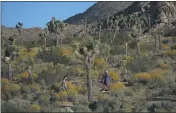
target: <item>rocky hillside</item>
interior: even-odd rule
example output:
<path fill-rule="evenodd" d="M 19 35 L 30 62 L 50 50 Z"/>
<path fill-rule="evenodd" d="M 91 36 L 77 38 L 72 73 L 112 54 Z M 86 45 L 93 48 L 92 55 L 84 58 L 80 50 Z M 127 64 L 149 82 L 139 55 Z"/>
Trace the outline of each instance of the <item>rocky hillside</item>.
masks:
<path fill-rule="evenodd" d="M 138 2 L 98 2 L 83 13 L 78 14 L 65 20 L 65 22 L 73 24 L 79 24 L 81 23 L 81 19 L 83 19 L 83 17 L 86 17 L 90 23 L 96 21 L 103 20 L 105 19 L 107 15 L 118 15 L 122 14 L 127 15 L 134 13 L 138 13 L 141 14 L 145 13 L 146 9 L 147 9 L 150 14 L 151 22 L 152 26 L 153 25 L 157 23 L 162 24 L 175 21 L 176 19 L 176 2 L 174 1 L 170 2 L 170 1 L 159 2 L 155 1 L 147 2 L 142 2 L 136 1 Z"/>
<path fill-rule="evenodd" d="M 85 17 L 86 17 L 89 22 L 92 22 L 101 20 L 106 18 L 108 14 L 109 15 L 112 15 L 122 10 L 123 10 L 132 4 L 134 2 L 130 2 L 121 1 L 117 2 L 98 2 L 89 8 L 83 13 L 78 14 L 69 18 L 66 20 L 65 21 L 66 23 L 73 24 L 80 24 L 82 19 Z"/>
<path fill-rule="evenodd" d="M 176 3 L 175 1 L 169 2 L 171 1 L 163 2 L 153 1 L 149 2 L 132 2 L 134 3 L 127 8 L 123 10 L 116 13 L 115 15 L 121 15 L 119 14 L 129 15 L 133 13 L 136 13 L 144 15 L 145 15 L 147 11 L 148 12 L 150 16 L 151 22 L 152 25 L 161 24 L 165 24 L 174 22 L 176 19 Z"/>

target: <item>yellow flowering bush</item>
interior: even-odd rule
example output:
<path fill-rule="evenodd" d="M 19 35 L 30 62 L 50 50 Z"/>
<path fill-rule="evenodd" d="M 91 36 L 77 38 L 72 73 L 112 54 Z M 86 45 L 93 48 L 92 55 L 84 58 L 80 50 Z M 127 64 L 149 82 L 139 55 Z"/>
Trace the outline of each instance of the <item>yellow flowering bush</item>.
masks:
<path fill-rule="evenodd" d="M 133 80 L 142 80 L 147 81 L 151 79 L 151 75 L 148 73 L 137 73 L 137 74 L 133 76 Z"/>
<path fill-rule="evenodd" d="M 71 49 L 67 48 L 61 48 L 61 55 L 64 56 L 68 56 L 72 54 L 73 52 Z"/>
<path fill-rule="evenodd" d="M 176 56 L 176 50 L 165 50 L 163 53 L 166 55 L 171 56 Z"/>
<path fill-rule="evenodd" d="M 9 80 L 5 78 L 2 78 L 1 81 L 1 85 L 3 86 L 9 84 Z"/>
<path fill-rule="evenodd" d="M 148 82 L 154 80 L 154 81 L 157 80 L 162 80 L 163 78 L 163 74 L 165 71 L 157 69 L 155 70 L 150 71 L 152 72 L 146 73 L 138 73 L 131 77 L 131 80 L 136 81 L 142 81 L 145 82 L 143 81 Z"/>
<path fill-rule="evenodd" d="M 122 82 L 117 82 L 119 83 L 114 83 L 110 85 L 110 89 L 113 91 L 117 90 L 121 90 L 125 88 L 125 84 Z"/>
<path fill-rule="evenodd" d="M 158 67 L 162 69 L 169 69 L 170 66 L 167 64 L 159 64 Z"/>
<path fill-rule="evenodd" d="M 27 86 L 32 89 L 34 91 L 40 91 L 41 90 L 41 86 L 39 84 L 33 83 L 35 84 L 31 84 Z"/>
<path fill-rule="evenodd" d="M 79 76 L 84 73 L 84 71 L 83 67 L 79 66 L 74 66 L 71 71 L 73 74 Z"/>
<path fill-rule="evenodd" d="M 35 57 L 37 53 L 37 50 L 33 48 L 32 48 L 28 51 L 29 50 L 25 48 L 21 48 L 19 52 L 19 54 L 21 58 L 25 58 L 27 56 L 31 57 Z"/>
<path fill-rule="evenodd" d="M 98 67 L 104 67 L 106 63 L 105 62 L 104 58 L 96 58 L 94 62 L 94 65 Z"/>
<path fill-rule="evenodd" d="M 113 71 L 109 72 L 109 73 L 111 80 L 115 81 L 119 81 L 120 79 L 119 74 L 116 72 L 111 72 Z"/>
<path fill-rule="evenodd" d="M 2 86 L 1 91 L 2 89 L 2 94 L 6 95 L 7 96 L 9 94 L 13 94 L 11 95 L 16 96 L 20 95 L 20 93 L 21 87 L 17 84 L 11 83 L 7 83 L 9 84 L 4 84 L 6 85 Z"/>
<path fill-rule="evenodd" d="M 162 80 L 163 78 L 163 73 L 166 71 L 160 70 L 152 70 L 150 73 L 152 80 Z"/>
<path fill-rule="evenodd" d="M 99 72 L 97 71 L 92 71 L 92 73 L 91 74 L 94 79 L 97 79 L 98 75 L 99 77 Z"/>
<path fill-rule="evenodd" d="M 34 112 L 40 112 L 41 108 L 40 106 L 36 104 L 32 104 L 29 108 L 29 111 Z"/>
<path fill-rule="evenodd" d="M 16 76 L 18 77 L 15 79 L 19 80 L 23 80 L 21 81 L 28 79 L 29 77 L 29 75 L 27 71 L 24 72 L 20 74 Z M 38 76 L 38 74 L 34 73 L 32 75 L 35 80 Z"/>
<path fill-rule="evenodd" d="M 122 59 L 125 60 L 127 60 L 127 63 L 130 63 L 133 59 L 133 57 L 131 56 L 126 56 Z"/>
<path fill-rule="evenodd" d="M 57 99 L 61 100 L 62 101 L 67 100 L 68 99 L 68 95 L 67 91 L 62 91 L 60 92 L 55 95 Z"/>
<path fill-rule="evenodd" d="M 162 48 L 165 49 L 169 49 L 170 47 L 166 44 L 162 44 Z"/>

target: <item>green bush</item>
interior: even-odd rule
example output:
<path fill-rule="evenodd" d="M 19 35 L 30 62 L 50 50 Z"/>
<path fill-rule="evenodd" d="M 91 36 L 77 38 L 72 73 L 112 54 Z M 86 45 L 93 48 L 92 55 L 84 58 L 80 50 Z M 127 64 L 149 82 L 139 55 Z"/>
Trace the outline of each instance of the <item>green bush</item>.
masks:
<path fill-rule="evenodd" d="M 156 63 L 156 59 L 151 57 L 141 57 L 137 58 L 133 58 L 135 59 L 130 63 L 127 65 L 127 69 L 131 70 L 133 72 L 137 73 L 142 72 L 146 72 L 150 70 L 155 67 Z"/>
<path fill-rule="evenodd" d="M 10 100 L 2 104 L 2 111 L 5 112 L 29 112 L 27 108 L 28 108 L 29 105 L 30 107 L 30 101 L 25 100 L 17 98 L 12 99 L 14 100 Z"/>
<path fill-rule="evenodd" d="M 89 101 L 88 103 L 87 96 L 81 95 L 77 95 L 74 103 L 77 105 L 79 104 L 87 106 L 85 105 L 88 105 Z"/>
<path fill-rule="evenodd" d="M 21 88 L 21 93 L 30 93 L 30 88 L 26 86 L 23 85 Z"/>
<path fill-rule="evenodd" d="M 74 106 L 73 109 L 75 112 L 91 112 L 91 111 L 88 106 L 82 105 L 81 104 Z"/>

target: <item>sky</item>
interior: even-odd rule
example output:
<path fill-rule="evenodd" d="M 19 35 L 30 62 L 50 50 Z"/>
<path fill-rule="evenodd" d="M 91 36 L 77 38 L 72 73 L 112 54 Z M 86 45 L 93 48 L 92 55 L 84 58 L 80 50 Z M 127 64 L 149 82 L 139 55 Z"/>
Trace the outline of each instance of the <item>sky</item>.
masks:
<path fill-rule="evenodd" d="M 58 20 L 62 20 L 62 21 L 70 17 L 76 15 L 74 14 L 82 13 L 88 9 L 91 6 L 97 2 L 1 2 L 2 14 L 2 22 L 1 24 L 7 27 L 15 27 L 15 26 L 18 22 L 22 22 L 23 24 L 23 28 L 41 27 L 44 28 L 47 22 L 49 22 L 53 16 Z"/>

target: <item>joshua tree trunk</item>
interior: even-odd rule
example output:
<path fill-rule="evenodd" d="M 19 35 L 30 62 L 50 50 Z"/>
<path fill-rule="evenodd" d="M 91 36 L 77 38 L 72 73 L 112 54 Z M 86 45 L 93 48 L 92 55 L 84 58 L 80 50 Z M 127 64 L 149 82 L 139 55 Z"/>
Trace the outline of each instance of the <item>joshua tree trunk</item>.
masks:
<path fill-rule="evenodd" d="M 56 47 L 58 47 L 59 43 L 59 38 L 57 34 L 56 39 Z"/>
<path fill-rule="evenodd" d="M 8 64 L 9 66 L 8 65 L 9 68 L 9 81 L 12 81 L 12 68 L 10 63 Z"/>
<path fill-rule="evenodd" d="M 110 51 L 111 48 L 109 46 L 108 51 L 108 53 L 105 60 L 107 64 L 108 60 Z"/>
<path fill-rule="evenodd" d="M 46 38 L 44 38 L 44 47 L 46 50 Z"/>
<path fill-rule="evenodd" d="M 161 35 L 159 35 L 159 49 L 161 50 L 162 49 L 161 44 Z"/>
<path fill-rule="evenodd" d="M 88 65 L 86 66 L 87 76 L 87 83 L 88 87 L 87 85 L 88 91 L 88 101 L 90 101 L 91 102 L 93 98 L 92 95 L 92 80 L 91 73 L 91 69 L 90 65 Z"/>
<path fill-rule="evenodd" d="M 126 49 L 126 58 L 128 55 L 128 45 L 127 41 L 125 45 Z"/>
<path fill-rule="evenodd" d="M 12 43 L 12 46 L 14 46 L 16 41 L 16 39 L 14 39 Z"/>
<path fill-rule="evenodd" d="M 157 37 L 155 35 L 155 49 L 157 52 Z"/>
<path fill-rule="evenodd" d="M 140 55 L 140 41 L 137 41 L 137 54 Z"/>
<path fill-rule="evenodd" d="M 99 26 L 99 42 L 101 42 L 101 38 L 100 40 L 101 36 L 101 26 Z"/>
<path fill-rule="evenodd" d="M 87 35 L 87 26 L 86 21 L 85 19 L 84 26 L 84 36 L 86 39 Z"/>

